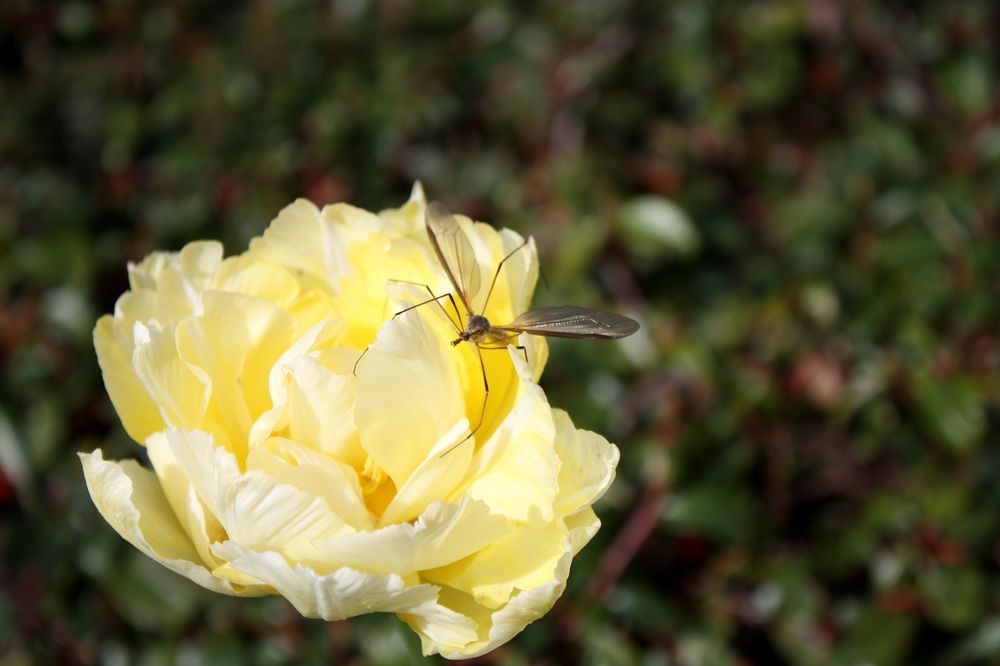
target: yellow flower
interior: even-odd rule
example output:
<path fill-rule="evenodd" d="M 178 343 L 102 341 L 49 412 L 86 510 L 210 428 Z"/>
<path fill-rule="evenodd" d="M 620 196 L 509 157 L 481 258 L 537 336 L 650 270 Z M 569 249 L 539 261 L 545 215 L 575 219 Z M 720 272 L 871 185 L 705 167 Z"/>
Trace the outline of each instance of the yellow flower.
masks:
<path fill-rule="evenodd" d="M 404 207 L 376 215 L 341 203 L 320 210 L 304 199 L 287 206 L 245 253 L 226 259 L 218 242 L 194 242 L 177 253 L 155 253 L 129 268 L 130 289 L 95 327 L 95 345 L 107 389 L 128 434 L 147 449 L 152 471 L 132 461 L 105 461 L 100 450 L 81 456 L 89 491 L 102 516 L 129 542 L 170 569 L 213 591 L 242 596 L 280 593 L 305 616 L 336 620 L 371 612 L 394 612 L 420 635 L 424 652 L 460 659 L 488 652 L 549 610 L 564 589 L 572 558 L 600 527 L 591 506 L 612 481 L 619 453 L 602 436 L 575 428 L 566 413 L 551 408 L 536 382 L 548 353 L 543 339 L 523 336 L 527 351 L 483 351 L 491 390 L 482 427 L 470 438 L 470 425 L 479 421 L 485 395 L 475 347 L 448 344 L 455 335 L 442 309 L 428 303 L 393 319 L 391 314 L 430 297 L 424 283 L 437 296 L 450 288 L 429 246 L 423 224 L 426 201 L 418 184 Z M 505 264 L 485 316 L 506 321 L 527 308 L 538 274 L 533 243 Z M 517 234 L 460 218 L 472 241 L 485 282 L 502 257 L 522 240 Z"/>

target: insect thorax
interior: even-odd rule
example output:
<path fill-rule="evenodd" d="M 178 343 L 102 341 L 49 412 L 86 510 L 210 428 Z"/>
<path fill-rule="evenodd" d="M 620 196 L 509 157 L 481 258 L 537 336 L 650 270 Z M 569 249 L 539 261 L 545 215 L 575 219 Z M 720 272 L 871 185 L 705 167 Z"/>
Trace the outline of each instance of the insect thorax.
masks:
<path fill-rule="evenodd" d="M 490 322 L 483 315 L 471 315 L 467 322 L 466 329 L 461 336 L 462 339 L 478 342 L 490 331 Z"/>

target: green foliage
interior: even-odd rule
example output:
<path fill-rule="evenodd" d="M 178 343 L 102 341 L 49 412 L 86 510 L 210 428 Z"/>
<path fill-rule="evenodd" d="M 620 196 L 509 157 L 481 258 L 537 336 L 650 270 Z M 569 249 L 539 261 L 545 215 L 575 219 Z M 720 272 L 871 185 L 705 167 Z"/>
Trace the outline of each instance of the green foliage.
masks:
<path fill-rule="evenodd" d="M 75 451 L 102 447 L 110 458 L 137 456 L 104 395 L 88 332 L 127 287 L 124 262 L 198 238 L 220 238 L 237 252 L 291 199 L 347 200 L 373 210 L 403 202 L 414 179 L 458 210 L 535 235 L 551 286 L 535 299 L 621 309 L 641 319 L 642 331 L 614 346 L 555 340 L 543 385 L 553 403 L 622 447 L 618 481 L 599 508 L 604 529 L 576 560 L 568 591 L 554 611 L 483 663 L 898 666 L 1000 664 L 1000 237 L 1000 139 L 996 11 L 990 3 L 700 2 L 412 2 L 253 3 L 249 8 L 202 2 L 12 3 L 0 4 L 0 660 L 5 663 L 230 664 L 422 663 L 416 638 L 389 616 L 332 624 L 303 619 L 281 599 L 237 600 L 211 595 L 148 561 L 104 525 L 87 497 Z"/>

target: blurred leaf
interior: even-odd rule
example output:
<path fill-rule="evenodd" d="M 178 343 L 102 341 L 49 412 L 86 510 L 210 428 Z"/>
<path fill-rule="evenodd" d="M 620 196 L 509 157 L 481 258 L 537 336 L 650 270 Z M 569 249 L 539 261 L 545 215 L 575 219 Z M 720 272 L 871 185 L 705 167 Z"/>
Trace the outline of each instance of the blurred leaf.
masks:
<path fill-rule="evenodd" d="M 907 652 L 907 646 L 916 628 L 915 618 L 901 614 L 885 614 L 869 608 L 864 610 L 854 621 L 842 643 L 838 645 L 835 652 L 837 664 L 877 664 L 881 666 L 896 666 L 904 663 Z"/>
<path fill-rule="evenodd" d="M 919 578 L 920 590 L 930 616 L 939 624 L 952 630 L 965 630 L 980 619 L 983 610 L 984 592 L 982 577 L 975 569 L 964 567 L 933 566 Z"/>
<path fill-rule="evenodd" d="M 918 374 L 915 378 L 915 384 L 918 412 L 933 436 L 956 451 L 965 451 L 970 449 L 980 441 L 986 428 L 986 423 L 981 401 L 982 396 L 975 386 L 968 380 L 941 381 L 926 374 Z"/>
<path fill-rule="evenodd" d="M 647 196 L 634 199 L 624 205 L 620 212 L 622 238 L 630 250 L 640 262 L 649 262 L 667 257 L 690 257 L 698 251 L 700 242 L 696 229 L 682 209 L 675 204 L 661 197 Z"/>
<path fill-rule="evenodd" d="M 745 541 L 753 534 L 755 526 L 754 501 L 743 488 L 721 486 L 702 486 L 689 489 L 676 489 L 667 500 L 663 516 L 666 523 L 672 530 L 699 532 L 709 537 L 723 541 Z"/>

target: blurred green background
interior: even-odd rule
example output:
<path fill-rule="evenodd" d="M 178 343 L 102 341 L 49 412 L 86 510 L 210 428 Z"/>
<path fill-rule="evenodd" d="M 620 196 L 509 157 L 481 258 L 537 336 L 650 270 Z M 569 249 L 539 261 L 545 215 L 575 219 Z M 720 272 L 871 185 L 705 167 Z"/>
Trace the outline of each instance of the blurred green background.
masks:
<path fill-rule="evenodd" d="M 615 2 L 608 0 L 477 3 L 415 0 L 251 3 L 6 2 L 0 5 L 0 658 L 3 664 L 405 664 L 422 662 L 416 638 L 391 616 L 375 616 L 334 624 L 302 619 L 282 599 L 236 600 L 206 593 L 141 556 L 101 520 L 86 493 L 75 451 L 103 447 L 109 457 L 136 456 L 103 391 L 89 333 L 127 285 L 125 262 L 199 238 L 220 238 L 237 253 L 295 196 L 378 209 L 402 204 L 414 180 L 455 209 L 536 236 L 550 284 L 535 303 L 565 302 L 624 310 L 643 320 L 641 333 L 615 346 L 555 340 L 543 384 L 551 401 L 622 447 L 618 481 L 598 508 L 605 527 L 575 562 L 568 591 L 550 614 L 480 663 L 692 666 L 1000 664 L 1000 164 L 999 11 L 989 2 Z"/>

